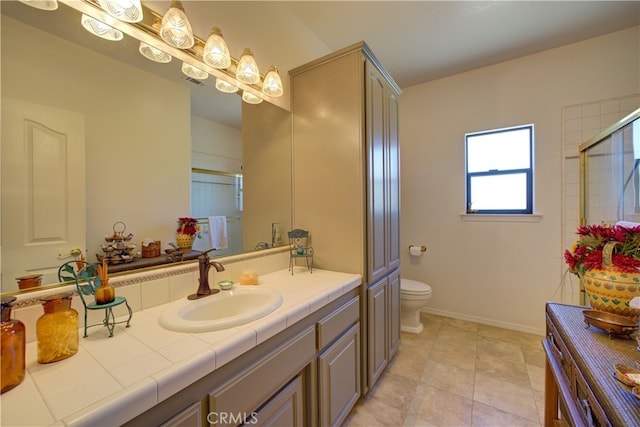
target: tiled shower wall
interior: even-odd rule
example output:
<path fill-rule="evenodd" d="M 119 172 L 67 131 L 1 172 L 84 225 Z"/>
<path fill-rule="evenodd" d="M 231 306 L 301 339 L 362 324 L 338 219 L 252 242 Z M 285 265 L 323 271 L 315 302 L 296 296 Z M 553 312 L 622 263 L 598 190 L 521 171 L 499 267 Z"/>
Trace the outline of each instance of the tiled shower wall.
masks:
<path fill-rule="evenodd" d="M 579 208 L 580 197 L 579 190 L 579 146 L 605 129 L 640 107 L 640 94 L 597 101 L 564 107 L 562 112 L 563 134 L 563 164 L 564 174 L 563 197 L 563 250 L 571 247 L 576 238 L 575 231 L 579 224 L 580 213 Z M 579 288 L 579 282 L 575 276 L 568 274 L 563 275 L 562 301 L 567 303 L 578 304 L 582 303 Z"/>

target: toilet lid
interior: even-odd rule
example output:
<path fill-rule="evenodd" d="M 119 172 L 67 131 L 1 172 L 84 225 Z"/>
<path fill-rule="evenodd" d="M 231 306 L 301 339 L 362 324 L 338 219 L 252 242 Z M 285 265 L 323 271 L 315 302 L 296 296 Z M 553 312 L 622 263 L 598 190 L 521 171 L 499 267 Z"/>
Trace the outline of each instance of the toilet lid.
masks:
<path fill-rule="evenodd" d="M 401 292 L 407 294 L 427 294 L 431 293 L 431 287 L 424 283 L 408 279 L 401 279 Z"/>

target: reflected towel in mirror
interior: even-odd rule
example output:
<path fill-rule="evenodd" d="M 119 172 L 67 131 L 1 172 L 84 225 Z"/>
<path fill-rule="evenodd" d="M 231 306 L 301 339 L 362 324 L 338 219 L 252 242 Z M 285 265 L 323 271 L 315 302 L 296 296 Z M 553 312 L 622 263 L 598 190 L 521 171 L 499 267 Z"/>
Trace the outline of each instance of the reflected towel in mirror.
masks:
<path fill-rule="evenodd" d="M 211 247 L 217 249 L 224 249 L 228 247 L 227 233 L 227 229 L 226 216 L 212 216 L 208 217 L 209 227 L 209 232 Z"/>

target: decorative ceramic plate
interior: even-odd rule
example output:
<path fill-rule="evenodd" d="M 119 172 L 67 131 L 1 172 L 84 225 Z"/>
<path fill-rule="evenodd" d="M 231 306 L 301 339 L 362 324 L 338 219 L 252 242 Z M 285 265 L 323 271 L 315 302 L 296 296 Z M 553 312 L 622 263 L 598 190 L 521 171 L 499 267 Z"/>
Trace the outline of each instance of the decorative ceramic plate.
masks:
<path fill-rule="evenodd" d="M 590 326 L 594 326 L 608 333 L 610 335 L 624 335 L 628 336 L 638 330 L 638 324 L 630 319 L 629 318 L 611 313 L 594 310 L 583 310 L 584 320 L 587 328 Z"/>
<path fill-rule="evenodd" d="M 633 387 L 640 386 L 640 370 L 623 364 L 615 364 L 615 375 L 617 379 L 628 386 Z"/>

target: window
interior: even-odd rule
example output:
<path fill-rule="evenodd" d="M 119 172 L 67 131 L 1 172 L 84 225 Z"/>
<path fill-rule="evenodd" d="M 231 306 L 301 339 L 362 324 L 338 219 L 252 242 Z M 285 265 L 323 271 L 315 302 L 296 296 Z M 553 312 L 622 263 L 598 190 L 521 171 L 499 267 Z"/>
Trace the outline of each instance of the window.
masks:
<path fill-rule="evenodd" d="M 533 214 L 533 125 L 527 125 L 502 129 L 471 133 L 465 135 L 466 148 L 466 187 L 467 213 L 482 214 Z"/>

